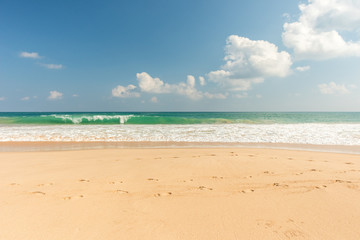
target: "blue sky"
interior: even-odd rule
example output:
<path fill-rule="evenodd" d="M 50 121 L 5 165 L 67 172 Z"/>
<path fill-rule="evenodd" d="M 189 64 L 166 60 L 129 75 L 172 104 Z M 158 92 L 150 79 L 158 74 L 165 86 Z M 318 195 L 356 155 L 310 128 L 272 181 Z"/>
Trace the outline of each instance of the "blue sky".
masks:
<path fill-rule="evenodd" d="M 225 0 L 145 1 L 29 1 L 0 1 L 0 111 L 360 111 L 360 2 L 347 0 L 277 1 L 260 0 L 252 1 Z"/>

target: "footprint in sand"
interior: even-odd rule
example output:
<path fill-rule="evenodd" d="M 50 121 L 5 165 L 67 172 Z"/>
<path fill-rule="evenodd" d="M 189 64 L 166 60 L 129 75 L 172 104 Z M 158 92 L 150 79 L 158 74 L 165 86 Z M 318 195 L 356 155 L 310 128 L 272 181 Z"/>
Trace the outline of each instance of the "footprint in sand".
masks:
<path fill-rule="evenodd" d="M 37 191 L 33 191 L 35 192 L 31 192 L 31 194 L 38 195 L 46 195 L 46 193 L 45 192 Z"/>
<path fill-rule="evenodd" d="M 223 177 L 213 176 L 211 177 L 214 179 L 223 179 Z"/>
<path fill-rule="evenodd" d="M 149 178 L 146 180 L 151 181 L 159 181 L 159 179 L 153 178 Z"/>
<path fill-rule="evenodd" d="M 119 193 L 127 193 L 125 194 L 130 193 L 128 191 L 119 189 L 114 192 Z"/>
<path fill-rule="evenodd" d="M 83 195 L 80 195 L 76 196 L 67 196 L 62 199 L 66 200 L 69 200 L 80 199 L 84 197 Z"/>
<path fill-rule="evenodd" d="M 204 186 L 199 186 L 198 189 L 203 190 L 213 190 L 213 188 L 209 188 Z"/>
<path fill-rule="evenodd" d="M 80 179 L 79 182 L 90 182 L 90 180 L 86 179 Z"/>
<path fill-rule="evenodd" d="M 349 162 L 344 163 L 348 165 L 353 165 L 355 163 Z"/>
<path fill-rule="evenodd" d="M 254 189 L 244 189 L 246 190 L 242 190 L 241 193 L 251 193 L 255 191 Z"/>
<path fill-rule="evenodd" d="M 158 193 L 154 194 L 155 197 L 168 196 L 172 195 L 172 192 L 167 192 L 165 193 Z"/>
<path fill-rule="evenodd" d="M 114 184 L 120 183 L 120 184 L 124 182 L 122 181 L 116 181 L 118 182 L 114 181 L 111 181 L 108 183 L 113 185 Z"/>
<path fill-rule="evenodd" d="M 286 184 L 282 184 L 275 182 L 277 183 L 273 183 L 273 186 L 276 187 L 282 187 L 287 188 L 290 186 Z"/>
<path fill-rule="evenodd" d="M 9 185 L 14 186 L 20 186 L 20 184 L 16 183 L 12 183 Z"/>
<path fill-rule="evenodd" d="M 230 152 L 231 156 L 237 156 L 239 155 L 234 152 Z"/>

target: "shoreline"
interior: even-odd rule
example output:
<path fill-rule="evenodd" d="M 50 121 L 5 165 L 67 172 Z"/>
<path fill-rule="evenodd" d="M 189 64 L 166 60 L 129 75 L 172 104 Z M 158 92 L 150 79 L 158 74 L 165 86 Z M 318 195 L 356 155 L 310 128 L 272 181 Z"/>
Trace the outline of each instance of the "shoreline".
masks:
<path fill-rule="evenodd" d="M 235 148 L 244 149 L 248 148 L 253 149 L 267 149 L 290 150 L 307 151 L 331 153 L 360 154 L 360 146 L 338 145 L 325 145 L 303 144 L 279 143 L 235 143 L 213 142 L 161 142 L 157 141 L 151 142 L 92 142 L 54 142 L 40 141 L 38 142 L 0 142 L 0 152 L 31 152 L 54 151 L 90 150 L 99 149 L 177 149 L 188 148 L 192 149 L 201 148 L 199 149 L 208 148 L 218 148 L 222 149 L 227 148 Z"/>

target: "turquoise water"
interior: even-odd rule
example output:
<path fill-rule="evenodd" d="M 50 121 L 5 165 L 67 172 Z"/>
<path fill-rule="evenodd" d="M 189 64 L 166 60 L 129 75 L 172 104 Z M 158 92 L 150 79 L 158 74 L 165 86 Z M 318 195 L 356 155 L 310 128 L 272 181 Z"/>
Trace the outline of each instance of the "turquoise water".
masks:
<path fill-rule="evenodd" d="M 219 112 L 183 112 L 141 113 L 111 112 L 73 113 L 67 112 L 59 113 L 0 113 L 0 142 L 30 142 L 39 141 L 62 142 L 185 142 L 190 143 L 194 142 L 209 143 L 274 143 L 297 144 L 333 145 L 360 146 L 360 113 L 279 113 L 259 112 L 255 113 Z"/>
<path fill-rule="evenodd" d="M 148 113 L 108 112 L 57 112 L 37 113 L 29 112 L 23 113 L 0 113 L 0 124 L 10 125 L 14 124 L 51 125 L 68 124 L 89 125 L 105 125 L 128 124 L 234 124 L 238 123 L 249 124 L 285 124 L 308 123 L 360 123 L 360 112 L 330 112 L 302 112 L 290 113 L 258 112 L 192 112 L 174 112 Z"/>

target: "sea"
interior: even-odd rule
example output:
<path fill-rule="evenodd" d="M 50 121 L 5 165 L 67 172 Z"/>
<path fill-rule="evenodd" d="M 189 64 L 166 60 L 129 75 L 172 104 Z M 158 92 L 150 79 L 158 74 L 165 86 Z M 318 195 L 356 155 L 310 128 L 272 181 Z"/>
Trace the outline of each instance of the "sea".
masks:
<path fill-rule="evenodd" d="M 116 142 L 120 143 L 139 142 L 199 143 L 268 144 L 290 144 L 339 146 L 360 146 L 360 112 L 354 112 L 15 112 L 7 113 L 3 111 L 0 115 L 0 142 Z"/>

